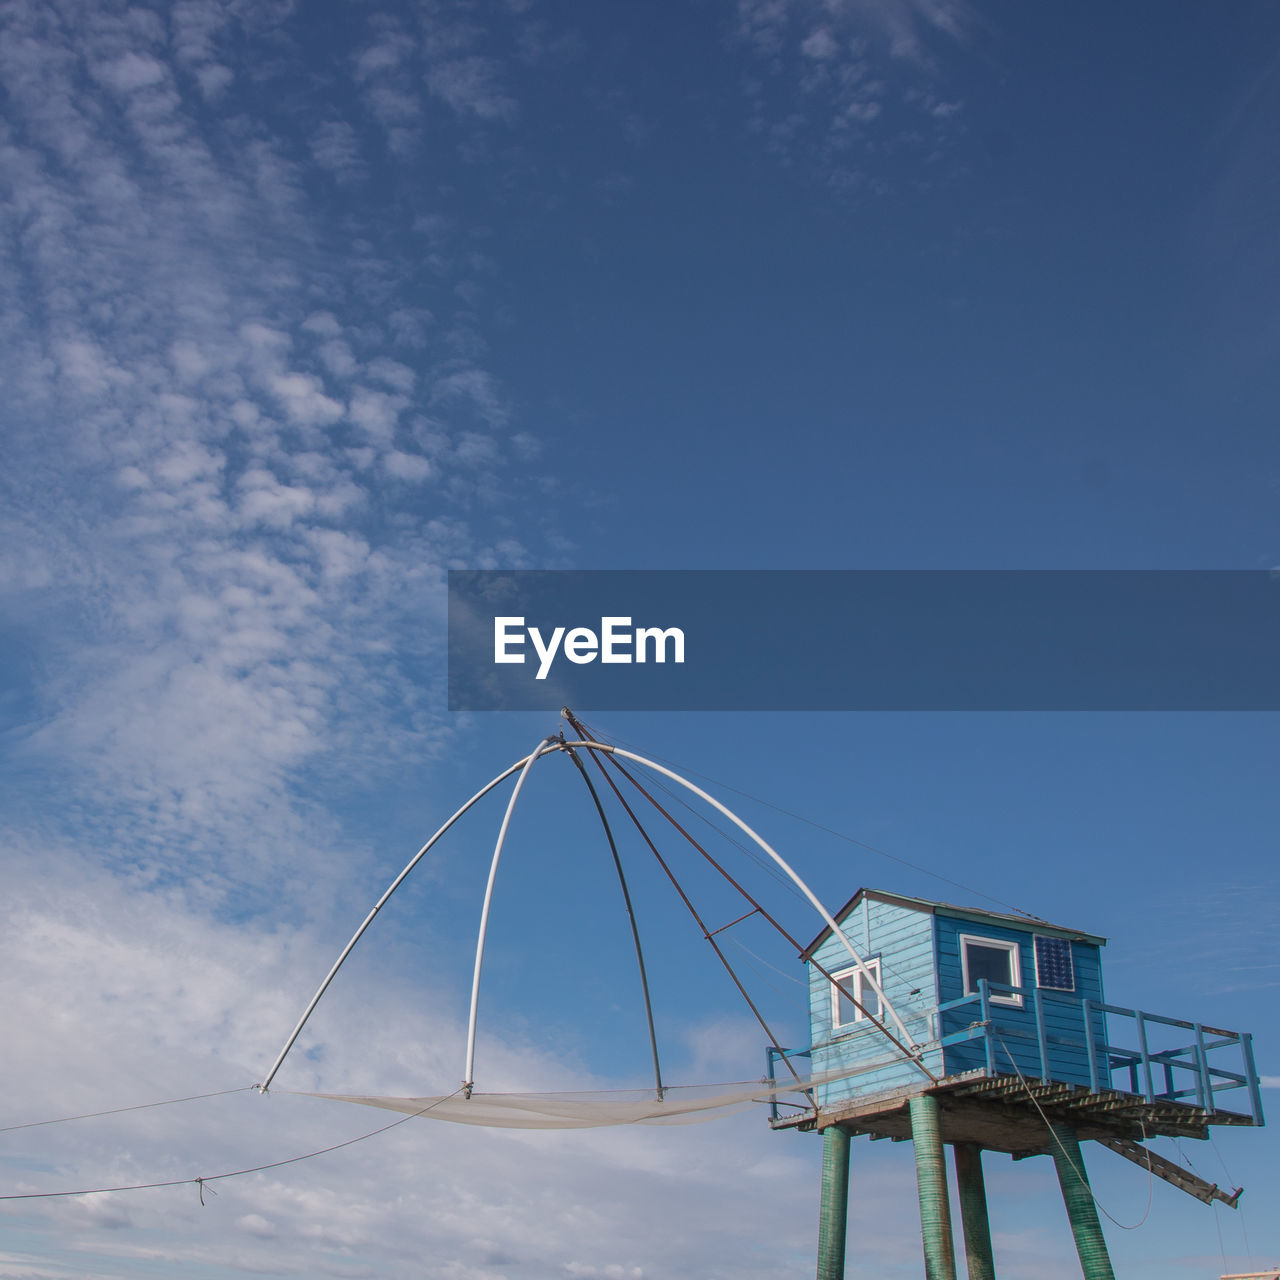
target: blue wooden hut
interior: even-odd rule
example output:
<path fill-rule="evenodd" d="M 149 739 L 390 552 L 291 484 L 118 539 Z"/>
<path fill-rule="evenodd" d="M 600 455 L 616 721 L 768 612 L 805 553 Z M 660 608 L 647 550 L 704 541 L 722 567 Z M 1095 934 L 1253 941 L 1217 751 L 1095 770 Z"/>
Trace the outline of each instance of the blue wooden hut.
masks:
<path fill-rule="evenodd" d="M 901 1015 L 914 1042 L 925 1047 L 920 1060 L 942 1078 L 985 1069 L 990 1048 L 994 1064 L 1020 1069 L 1025 1077 L 1091 1086 L 1106 1073 L 1101 950 L 1107 939 L 1081 931 L 1013 915 L 962 907 L 861 888 L 835 917 L 858 951 L 871 977 L 855 968 L 843 943 L 826 928 L 802 955 L 809 966 L 812 1070 L 817 1076 L 848 1072 L 848 1077 L 822 1087 L 818 1097 L 823 1107 L 890 1087 L 917 1083 L 922 1073 L 900 1053 L 891 1052 L 875 1021 L 881 1013 L 880 993 Z M 989 1039 L 963 1034 L 976 1020 L 991 1024 L 993 1013 L 999 1030 Z M 985 1013 L 980 983 L 988 983 Z"/>
<path fill-rule="evenodd" d="M 1079 1143 L 1094 1139 L 1200 1199 L 1235 1204 L 1237 1198 L 1167 1162 L 1141 1144 L 1153 1136 L 1205 1137 L 1212 1124 L 1262 1125 L 1261 1093 L 1249 1035 L 1108 1003 L 1103 986 L 1101 936 L 1031 917 L 960 906 L 864 888 L 855 893 L 801 955 L 809 970 L 811 1042 L 807 1048 L 780 1055 L 807 1059 L 814 1084 L 806 1106 L 774 1106 L 773 1125 L 821 1131 L 825 1141 L 818 1280 L 844 1276 L 844 1224 L 847 1207 L 849 1137 L 861 1134 L 914 1141 L 928 1280 L 954 1280 L 956 1273 L 942 1150 L 953 1146 L 970 1280 L 995 1277 L 981 1166 L 982 1150 L 1054 1157 L 1086 1280 L 1111 1280 L 1112 1274 Z M 770 1049 L 771 1077 L 780 1053 Z"/>

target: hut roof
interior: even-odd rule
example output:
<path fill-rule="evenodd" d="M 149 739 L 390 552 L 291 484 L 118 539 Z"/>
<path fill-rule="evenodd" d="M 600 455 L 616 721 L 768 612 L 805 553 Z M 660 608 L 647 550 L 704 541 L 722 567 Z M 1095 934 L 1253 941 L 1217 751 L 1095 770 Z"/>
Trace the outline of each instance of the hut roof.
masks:
<path fill-rule="evenodd" d="M 942 914 L 980 924 L 988 923 L 1023 929 L 1043 935 L 1070 939 L 1101 946 L 1106 944 L 1106 938 L 1079 930 L 1053 924 L 1031 916 L 961 906 L 868 888 L 860 888 L 834 915 L 838 924 L 866 898 L 899 906 L 929 914 Z M 819 933 L 801 954 L 801 959 L 807 961 L 832 932 L 828 925 Z"/>

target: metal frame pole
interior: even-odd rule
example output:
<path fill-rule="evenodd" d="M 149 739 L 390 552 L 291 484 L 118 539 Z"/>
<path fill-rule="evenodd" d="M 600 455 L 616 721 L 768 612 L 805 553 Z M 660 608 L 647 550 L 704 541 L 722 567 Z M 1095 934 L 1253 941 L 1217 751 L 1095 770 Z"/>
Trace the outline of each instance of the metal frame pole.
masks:
<path fill-rule="evenodd" d="M 515 807 L 526 779 L 531 769 L 543 753 L 544 748 L 557 749 L 559 744 L 553 738 L 545 738 L 526 760 L 520 772 L 508 802 L 496 841 L 482 906 L 475 957 L 470 1000 L 463 1087 L 464 1097 L 470 1099 L 474 1084 L 474 1064 L 477 1027 L 479 990 L 488 924 L 497 872 L 506 837 Z"/>
<path fill-rule="evenodd" d="M 457 810 L 426 842 L 410 860 L 374 905 L 341 952 L 310 1001 L 258 1088 L 265 1093 L 326 990 L 349 955 L 383 907 L 418 864 L 447 831 L 475 804 L 514 773 L 526 767 L 531 759 L 560 748 L 543 744 L 531 757 L 522 758 L 494 778 Z"/>
<path fill-rule="evenodd" d="M 591 740 L 563 743 L 567 747 L 578 747 L 627 759 L 647 767 L 682 786 L 708 804 L 733 823 L 767 855 L 803 894 L 847 952 L 863 979 L 877 995 L 883 1008 L 912 1054 L 911 1060 L 931 1079 L 935 1079 L 919 1061 L 919 1049 L 902 1020 L 886 997 L 880 984 L 834 918 L 809 887 L 779 853 L 740 817 L 705 791 L 679 774 L 648 758 L 612 745 Z"/>

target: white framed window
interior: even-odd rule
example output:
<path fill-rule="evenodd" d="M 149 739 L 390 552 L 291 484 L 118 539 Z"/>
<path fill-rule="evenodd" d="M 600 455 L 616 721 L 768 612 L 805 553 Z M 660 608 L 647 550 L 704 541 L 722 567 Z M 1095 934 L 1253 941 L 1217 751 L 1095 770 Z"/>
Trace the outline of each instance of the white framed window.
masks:
<path fill-rule="evenodd" d="M 965 994 L 977 994 L 979 980 L 985 978 L 991 983 L 1006 986 L 1021 987 L 1019 947 L 1017 942 L 964 934 L 959 937 L 964 989 Z M 1024 999 L 1019 994 L 991 993 L 991 1003 L 1022 1007 Z"/>
<path fill-rule="evenodd" d="M 832 975 L 838 984 L 832 988 L 832 1024 L 835 1029 L 853 1025 L 866 1020 L 863 1010 L 877 1018 L 882 1017 L 881 1004 L 878 994 L 863 972 L 854 967 Z M 865 961 L 865 967 L 878 985 L 881 981 L 880 958 Z"/>
<path fill-rule="evenodd" d="M 1072 948 L 1069 940 L 1038 935 L 1034 935 L 1037 986 L 1043 989 L 1070 992 L 1075 990 Z"/>

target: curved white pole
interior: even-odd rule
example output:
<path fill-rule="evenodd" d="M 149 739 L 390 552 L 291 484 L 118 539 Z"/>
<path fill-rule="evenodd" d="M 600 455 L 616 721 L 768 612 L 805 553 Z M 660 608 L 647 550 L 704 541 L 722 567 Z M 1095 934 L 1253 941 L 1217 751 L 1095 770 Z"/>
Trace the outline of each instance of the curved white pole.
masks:
<path fill-rule="evenodd" d="M 492 780 L 454 813 L 419 850 L 390 885 L 368 914 L 345 947 L 318 988 L 258 1089 L 265 1093 L 318 1003 L 342 965 L 372 921 L 396 890 L 436 842 L 450 829 L 452 825 L 476 803 L 519 769 L 527 769 L 532 760 L 556 748 L 543 745 L 530 757 L 522 758 Z"/>
<path fill-rule="evenodd" d="M 848 952 L 860 974 L 876 993 L 885 1011 L 890 1017 L 906 1045 L 914 1052 L 919 1053 L 919 1048 L 912 1039 L 901 1019 L 886 999 L 879 983 L 832 916 L 801 878 L 779 854 L 744 821 L 712 796 L 680 775 L 649 759 L 614 746 L 597 742 L 586 741 L 565 744 L 570 746 L 602 751 L 631 760 L 652 769 L 683 786 L 719 811 L 755 842 L 787 875 L 813 906 Z"/>
<path fill-rule="evenodd" d="M 540 756 L 548 751 L 561 749 L 560 739 L 549 737 L 543 739 L 538 748 L 526 759 L 509 800 L 495 845 L 483 903 L 476 951 L 471 992 L 467 1038 L 466 1063 L 463 1084 L 464 1096 L 469 1099 L 474 1083 L 473 1079 L 479 988 L 491 902 L 500 858 L 514 808 L 526 778 L 532 766 Z"/>

